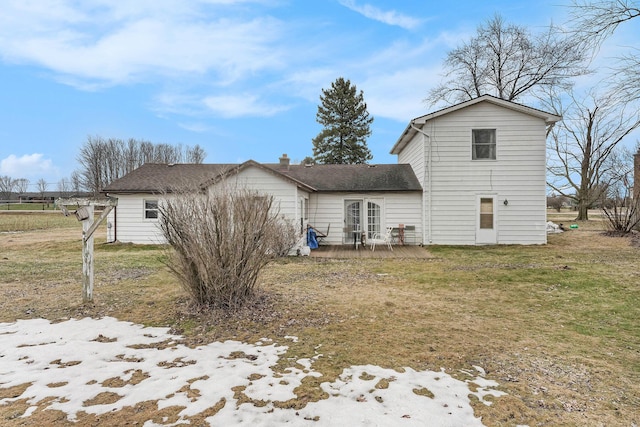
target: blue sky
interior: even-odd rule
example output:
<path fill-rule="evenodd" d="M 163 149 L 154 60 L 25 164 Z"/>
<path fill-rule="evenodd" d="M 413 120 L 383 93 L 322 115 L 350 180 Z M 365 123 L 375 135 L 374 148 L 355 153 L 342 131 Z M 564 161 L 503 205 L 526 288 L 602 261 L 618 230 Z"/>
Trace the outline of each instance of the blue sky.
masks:
<path fill-rule="evenodd" d="M 208 163 L 233 163 L 253 159 L 260 162 L 274 162 L 285 152 L 296 162 L 313 153 L 311 140 L 321 129 L 315 120 L 320 93 L 338 77 L 350 79 L 364 95 L 370 114 L 375 118 L 368 144 L 374 156 L 372 163 L 395 163 L 396 157 L 387 154 L 410 119 L 430 112 L 422 99 L 442 78 L 441 66 L 447 51 L 473 36 L 478 25 L 498 12 L 509 22 L 526 26 L 534 32 L 552 22 L 560 25 L 566 20 L 568 0 L 498 1 L 278 0 L 3 0 L 0 18 L 0 175 L 29 179 L 35 192 L 35 182 L 44 177 L 52 191 L 77 168 L 76 155 L 88 136 L 142 139 L 157 143 L 200 145 L 206 150 Z"/>

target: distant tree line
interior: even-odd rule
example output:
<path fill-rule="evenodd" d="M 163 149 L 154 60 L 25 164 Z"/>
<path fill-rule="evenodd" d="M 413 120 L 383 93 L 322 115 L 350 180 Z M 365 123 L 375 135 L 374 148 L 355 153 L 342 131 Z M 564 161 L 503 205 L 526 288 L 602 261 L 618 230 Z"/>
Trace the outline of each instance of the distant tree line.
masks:
<path fill-rule="evenodd" d="M 123 176 L 146 163 L 162 163 L 166 164 L 179 163 L 202 163 L 207 153 L 198 145 L 192 147 L 179 145 L 162 144 L 155 144 L 148 141 L 133 139 L 126 140 L 114 138 L 105 138 L 98 136 L 89 136 L 81 148 L 77 158 L 80 168 L 75 174 L 81 186 L 88 191 L 96 194 L 113 181 Z"/>
<path fill-rule="evenodd" d="M 83 192 L 98 194 L 106 185 L 139 167 L 145 163 L 202 163 L 207 153 L 198 145 L 193 147 L 178 145 L 162 144 L 155 144 L 149 141 L 130 139 L 105 138 L 98 136 L 89 136 L 81 148 L 77 158 L 79 168 L 73 172 L 69 178 L 62 178 L 57 183 L 57 190 L 63 198 Z M 21 195 L 27 193 L 29 186 L 35 185 L 36 188 L 42 199 L 50 184 L 41 178 L 33 185 L 27 178 L 13 178 L 9 176 L 0 176 L 0 200 L 10 200 L 15 193 Z"/>

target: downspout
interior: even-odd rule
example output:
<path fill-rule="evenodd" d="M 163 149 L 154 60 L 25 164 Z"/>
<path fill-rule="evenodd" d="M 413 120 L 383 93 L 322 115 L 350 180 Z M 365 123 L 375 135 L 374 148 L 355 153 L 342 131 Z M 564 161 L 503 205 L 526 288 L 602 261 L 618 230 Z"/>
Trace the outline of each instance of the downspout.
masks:
<path fill-rule="evenodd" d="M 111 242 L 106 242 L 109 243 L 115 243 L 117 240 L 117 206 L 114 206 L 112 210 L 113 216 L 113 238 Z M 109 193 L 104 194 L 108 197 L 111 197 Z"/>
<path fill-rule="evenodd" d="M 428 243 L 431 244 L 432 242 L 432 172 L 432 146 L 430 136 L 421 129 L 415 126 L 413 120 L 410 124 L 411 128 L 420 133 L 423 137 L 423 143 L 424 157 L 427 157 L 427 148 L 426 139 L 429 138 L 428 151 L 428 156 L 427 167 L 423 174 L 423 182 L 427 181 L 428 193 Z"/>

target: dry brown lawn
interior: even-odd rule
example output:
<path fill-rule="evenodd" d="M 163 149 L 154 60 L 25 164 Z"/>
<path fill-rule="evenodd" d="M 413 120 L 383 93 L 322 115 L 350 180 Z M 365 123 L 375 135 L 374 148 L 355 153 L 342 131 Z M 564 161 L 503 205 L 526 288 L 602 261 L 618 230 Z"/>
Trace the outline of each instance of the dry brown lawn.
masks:
<path fill-rule="evenodd" d="M 324 397 L 318 382 L 333 380 L 345 367 L 372 363 L 386 368 L 443 369 L 454 377 L 475 365 L 481 366 L 507 395 L 496 399 L 492 407 L 477 403 L 473 408 L 488 426 L 542 425 L 625 426 L 640 425 L 640 250 L 632 238 L 606 237 L 598 220 L 578 224 L 578 229 L 550 237 L 547 246 L 431 247 L 428 259 L 335 259 L 293 258 L 272 263 L 262 274 L 259 293 L 249 306 L 235 313 L 202 310 L 192 306 L 163 264 L 163 249 L 151 246 L 107 244 L 99 237 L 96 242 L 96 276 L 95 303 L 81 303 L 80 225 L 72 222 L 51 228 L 0 234 L 0 322 L 32 318 L 60 319 L 108 316 L 145 325 L 169 326 L 192 346 L 226 338 L 254 342 L 264 336 L 283 343 L 285 334 L 299 337 L 280 361 L 282 370 L 295 360 L 323 352 L 313 367 L 325 376 L 307 381 L 297 391 L 298 399 L 288 403 L 295 407 Z M 0 407 L 0 425 L 67 425 L 64 415 L 53 411 L 37 411 L 29 418 L 19 418 L 28 405 L 23 401 Z M 95 420 L 93 416 L 80 417 L 77 425 L 124 425 L 158 418 L 154 401 Z M 19 390 L 1 389 L 0 398 L 19 394 Z M 567 225 L 571 217 L 551 217 Z M 162 413 L 171 419 L 171 409 Z"/>

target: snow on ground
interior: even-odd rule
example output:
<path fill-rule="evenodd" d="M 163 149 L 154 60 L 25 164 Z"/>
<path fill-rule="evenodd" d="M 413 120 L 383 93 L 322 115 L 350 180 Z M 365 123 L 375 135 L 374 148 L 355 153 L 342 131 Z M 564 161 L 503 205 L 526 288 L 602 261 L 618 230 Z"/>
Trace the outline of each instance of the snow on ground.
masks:
<path fill-rule="evenodd" d="M 19 397 L 0 399 L 0 405 L 26 398 L 31 406 L 23 416 L 28 417 L 42 399 L 53 398 L 42 405 L 65 412 L 70 420 L 75 420 L 78 413 L 83 411 L 99 415 L 144 401 L 157 400 L 160 408 L 179 406 L 184 408 L 176 425 L 185 423 L 188 417 L 199 413 L 225 399 L 224 407 L 206 421 L 216 425 L 271 425 L 284 423 L 315 426 L 349 425 L 358 426 L 408 426 L 413 425 L 482 426 L 481 420 L 474 416 L 469 397 L 473 395 L 486 404 L 485 395 L 499 396 L 503 393 L 494 389 L 498 384 L 484 378 L 482 368 L 474 366 L 475 372 L 468 371 L 469 380 L 460 381 L 443 372 L 421 371 L 406 368 L 401 372 L 370 365 L 349 367 L 335 382 L 324 382 L 321 386 L 329 397 L 299 410 L 277 408 L 273 404 L 295 398 L 294 390 L 306 376 L 322 377 L 321 373 L 313 369 L 314 358 L 297 360 L 298 367 L 275 373 L 272 368 L 288 348 L 266 339 L 254 344 L 233 341 L 217 342 L 192 349 L 177 342 L 181 337 L 169 333 L 167 328 L 149 328 L 107 317 L 100 319 L 75 319 L 53 324 L 44 319 L 24 320 L 0 325 L 0 389 L 31 383 Z M 236 402 L 232 388 L 245 385 L 245 393 L 249 398 L 268 402 L 263 406 Z M 115 403 L 98 404 L 92 400 L 102 393 L 116 393 L 119 397 Z M 148 420 L 146 427 L 157 425 Z"/>

